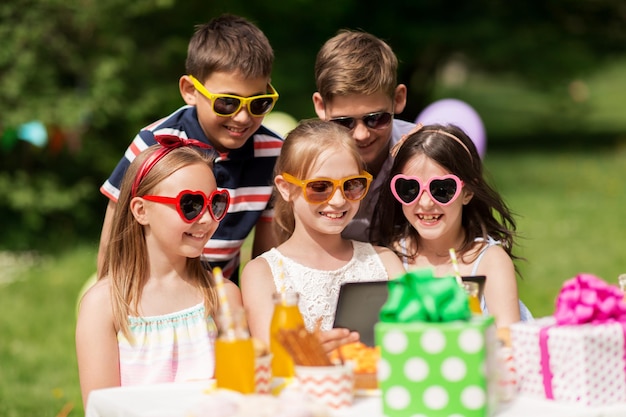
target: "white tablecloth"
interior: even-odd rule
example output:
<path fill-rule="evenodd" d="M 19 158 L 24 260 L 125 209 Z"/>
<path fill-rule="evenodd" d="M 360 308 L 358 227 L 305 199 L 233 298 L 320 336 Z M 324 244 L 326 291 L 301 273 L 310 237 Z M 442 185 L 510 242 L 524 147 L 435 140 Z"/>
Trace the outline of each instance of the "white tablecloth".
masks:
<path fill-rule="evenodd" d="M 193 383 L 165 384 L 143 386 L 111 388 L 92 391 L 90 395 L 86 409 L 86 417 L 186 417 L 186 413 L 194 403 L 201 401 L 210 383 L 204 382 Z M 626 417 L 626 404 L 619 404 L 610 406 L 590 408 L 578 405 L 563 404 L 550 401 L 524 397 L 519 397 L 511 402 L 506 404 L 495 414 L 498 417 Z M 333 412 L 334 417 L 383 417 L 380 397 L 356 397 L 352 408 Z"/>

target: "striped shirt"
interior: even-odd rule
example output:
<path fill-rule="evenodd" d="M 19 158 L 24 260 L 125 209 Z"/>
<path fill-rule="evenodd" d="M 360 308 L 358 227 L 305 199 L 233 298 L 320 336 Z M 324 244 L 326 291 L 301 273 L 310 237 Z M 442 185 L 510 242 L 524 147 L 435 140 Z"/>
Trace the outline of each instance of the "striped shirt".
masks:
<path fill-rule="evenodd" d="M 227 153 L 219 154 L 214 163 L 214 171 L 218 189 L 227 189 L 231 197 L 231 204 L 226 215 L 213 236 L 207 243 L 203 252 L 203 260 L 208 261 L 211 267 L 220 266 L 225 276 L 237 283 L 240 258 L 240 250 L 245 240 L 259 220 L 270 222 L 273 218 L 273 211 L 270 202 L 273 184 L 273 170 L 283 142 L 279 135 L 261 126 L 241 148 L 232 150 Z M 142 129 L 134 139 L 107 181 L 101 186 L 100 191 L 112 201 L 117 201 L 123 176 L 131 162 L 139 153 L 155 143 L 154 135 L 174 135 L 183 138 L 190 138 L 211 144 L 198 122 L 196 108 L 192 106 L 183 106 L 170 115 Z"/>
<path fill-rule="evenodd" d="M 121 386 L 200 380 L 206 380 L 214 377 L 214 348 L 217 335 L 217 328 L 213 319 L 205 316 L 205 304 L 201 303 L 181 311 L 158 316 L 142 317 L 129 317 L 130 332 L 135 340 L 131 343 L 122 332 L 118 333 L 118 339 Z"/>

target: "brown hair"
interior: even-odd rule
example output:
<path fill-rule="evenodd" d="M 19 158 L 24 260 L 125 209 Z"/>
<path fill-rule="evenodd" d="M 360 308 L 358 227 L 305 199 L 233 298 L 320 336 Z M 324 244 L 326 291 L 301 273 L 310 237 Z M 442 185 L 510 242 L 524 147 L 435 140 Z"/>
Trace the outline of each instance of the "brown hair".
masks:
<path fill-rule="evenodd" d="M 136 175 L 143 162 L 151 155 L 160 148 L 160 145 L 153 145 L 138 155 L 130 165 L 122 181 L 119 198 L 113 219 L 110 239 L 105 253 L 103 267 L 99 275 L 99 280 L 107 276 L 110 280 L 110 284 L 115 328 L 121 330 L 127 338 L 132 341 L 127 320 L 129 315 L 138 315 L 138 307 L 142 291 L 149 274 L 148 251 L 145 238 L 144 226 L 137 222 L 130 209 L 130 203 L 132 199 L 131 190 Z M 158 184 L 181 168 L 196 164 L 205 164 L 212 169 L 214 157 L 208 152 L 192 146 L 182 146 L 171 151 L 159 160 L 138 185 L 136 195 L 140 197 L 151 193 Z M 206 269 L 199 258 L 187 258 L 186 271 L 187 275 L 203 294 L 207 316 L 215 313 L 218 304 L 213 277 Z"/>
<path fill-rule="evenodd" d="M 419 250 L 419 235 L 415 228 L 406 220 L 401 205 L 392 194 L 390 186 L 391 180 L 395 175 L 401 173 L 405 166 L 418 155 L 424 155 L 451 173 L 456 175 L 464 182 L 464 186 L 474 194 L 469 203 L 463 207 L 462 218 L 462 226 L 465 230 L 465 240 L 458 253 L 461 257 L 473 247 L 475 238 L 482 238 L 486 240 L 490 237 L 502 242 L 502 246 L 512 259 L 519 259 L 512 254 L 516 225 L 511 212 L 501 197 L 487 182 L 484 177 L 482 162 L 475 145 L 463 130 L 454 125 L 443 125 L 435 124 L 426 126 L 408 136 L 398 149 L 393 165 L 381 189 L 380 195 L 373 216 L 370 240 L 395 250 L 399 257 L 414 257 Z M 399 252 L 396 244 L 404 239 L 414 243 L 410 249 Z"/>
<path fill-rule="evenodd" d="M 237 72 L 247 79 L 265 77 L 269 79 L 271 74 L 274 57 L 274 52 L 267 38 L 261 30 L 245 18 L 228 14 L 224 14 L 203 25 L 196 26 L 196 30 L 189 43 L 186 62 L 186 72 L 203 82 L 214 72 Z"/>
<path fill-rule="evenodd" d="M 315 65 L 315 77 L 317 90 L 325 101 L 330 101 L 333 97 L 354 94 L 370 95 L 381 91 L 393 98 L 397 84 L 398 59 L 389 45 L 375 36 L 365 32 L 357 31 L 342 30 L 335 36 L 327 41 L 318 52 Z"/>
<path fill-rule="evenodd" d="M 360 171 L 364 170 L 364 165 L 355 143 L 348 130 L 334 123 L 315 119 L 301 121 L 286 137 L 275 167 L 275 175 L 279 175 L 285 172 L 290 174 L 299 179 L 306 179 L 311 168 L 322 154 L 329 152 L 345 151 L 354 157 Z M 274 206 L 274 232 L 280 244 L 285 241 L 293 234 L 295 226 L 295 220 L 293 212 L 293 203 L 277 196 Z"/>

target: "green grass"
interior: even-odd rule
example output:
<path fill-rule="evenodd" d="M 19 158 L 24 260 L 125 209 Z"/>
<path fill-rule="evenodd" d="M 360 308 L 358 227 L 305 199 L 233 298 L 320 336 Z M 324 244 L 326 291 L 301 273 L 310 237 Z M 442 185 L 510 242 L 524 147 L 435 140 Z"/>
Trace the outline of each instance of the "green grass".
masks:
<path fill-rule="evenodd" d="M 616 283 L 618 274 L 626 271 L 622 246 L 623 236 L 626 231 L 626 219 L 623 214 L 626 203 L 625 166 L 626 152 L 623 148 L 585 152 L 563 151 L 559 152 L 533 151 L 488 151 L 485 163 L 493 183 L 517 215 L 518 231 L 521 236 L 518 253 L 528 260 L 518 263 L 524 277 L 519 283 L 521 297 L 537 317 L 553 312 L 555 297 L 563 282 L 581 272 L 593 273 L 611 283 Z M 69 403 L 73 406 L 69 416 L 83 416 L 77 374 L 74 341 L 76 297 L 82 286 L 95 269 L 96 246 L 69 249 L 53 258 L 34 258 L 27 256 L 19 259 L 15 266 L 0 265 L 0 417 L 35 417 L 57 416 Z M 249 254 L 249 240 L 245 247 Z"/>
<path fill-rule="evenodd" d="M 600 151 L 547 153 L 527 152 L 488 154 L 485 162 L 497 188 L 502 194 L 512 210 L 517 213 L 518 229 L 520 236 L 518 253 L 528 261 L 517 263 L 524 278 L 519 282 L 520 296 L 537 316 L 553 313 L 555 297 L 563 282 L 579 273 L 591 273 L 613 284 L 617 284 L 617 276 L 626 270 L 623 252 L 623 235 L 626 230 L 626 218 L 623 213 L 626 202 L 625 166 L 626 150 L 618 148 Z"/>
<path fill-rule="evenodd" d="M 72 407 L 71 416 L 83 415 L 78 379 L 74 343 L 76 296 L 87 278 L 95 271 L 96 245 L 92 248 L 84 247 L 70 250 L 58 257 L 37 259 L 33 262 L 20 258 L 10 277 L 5 267 L 0 272 L 4 278 L 0 286 L 0 415 L 4 417 L 42 417 L 62 415 L 62 411 Z M 30 266 L 27 270 L 21 266 Z"/>

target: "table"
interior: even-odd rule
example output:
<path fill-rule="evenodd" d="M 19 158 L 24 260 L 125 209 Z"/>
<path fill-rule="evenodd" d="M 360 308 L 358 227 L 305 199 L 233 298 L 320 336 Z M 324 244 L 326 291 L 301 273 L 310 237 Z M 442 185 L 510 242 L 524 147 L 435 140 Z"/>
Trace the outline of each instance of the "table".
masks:
<path fill-rule="evenodd" d="M 191 382 L 187 383 L 163 384 L 140 386 L 108 388 L 93 391 L 90 395 L 86 409 L 85 417 L 188 417 L 185 412 L 195 403 L 201 401 L 209 384 L 208 382 Z M 520 396 L 511 402 L 504 405 L 493 417 L 626 417 L 626 404 L 617 404 L 609 406 L 591 408 L 578 405 L 557 403 L 550 401 Z M 380 397 L 356 397 L 353 406 L 348 409 L 333 412 L 332 417 L 383 417 Z"/>

